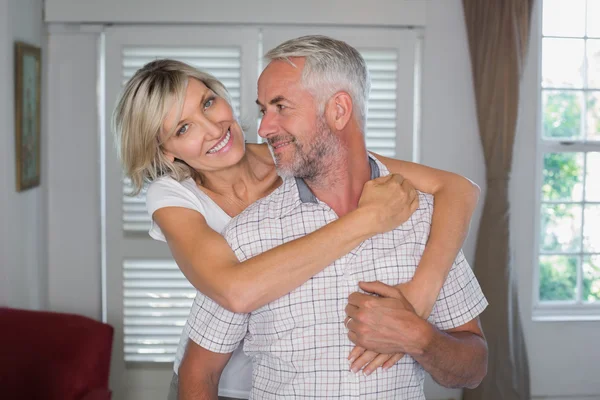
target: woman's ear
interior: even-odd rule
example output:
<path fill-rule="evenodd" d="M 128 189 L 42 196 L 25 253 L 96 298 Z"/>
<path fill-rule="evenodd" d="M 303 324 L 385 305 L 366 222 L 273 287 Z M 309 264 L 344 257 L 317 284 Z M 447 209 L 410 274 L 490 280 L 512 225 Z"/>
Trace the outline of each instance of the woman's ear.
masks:
<path fill-rule="evenodd" d="M 347 92 L 341 91 L 334 94 L 329 100 L 327 104 L 326 113 L 329 125 L 339 131 L 343 130 L 347 125 L 352 117 L 353 105 L 351 97 Z"/>
<path fill-rule="evenodd" d="M 159 149 L 168 160 L 172 163 L 175 161 L 175 156 L 171 153 L 167 151 L 163 148 L 162 148 L 160 149 Z"/>

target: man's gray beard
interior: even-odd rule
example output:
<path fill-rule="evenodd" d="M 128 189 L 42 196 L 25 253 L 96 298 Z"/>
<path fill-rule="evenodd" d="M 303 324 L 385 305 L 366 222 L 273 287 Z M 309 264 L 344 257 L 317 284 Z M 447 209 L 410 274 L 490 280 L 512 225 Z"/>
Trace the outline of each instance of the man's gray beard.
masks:
<path fill-rule="evenodd" d="M 317 123 L 317 129 L 318 133 L 311 143 L 307 144 L 308 150 L 304 153 L 299 144 L 295 141 L 290 144 L 296 146 L 295 155 L 291 165 L 285 166 L 280 165 L 276 155 L 275 157 L 276 167 L 278 175 L 283 178 L 295 177 L 304 179 L 308 181 L 318 181 L 319 177 L 325 175 L 335 167 L 335 161 L 340 154 L 341 144 L 337 136 L 331 132 L 322 116 Z"/>

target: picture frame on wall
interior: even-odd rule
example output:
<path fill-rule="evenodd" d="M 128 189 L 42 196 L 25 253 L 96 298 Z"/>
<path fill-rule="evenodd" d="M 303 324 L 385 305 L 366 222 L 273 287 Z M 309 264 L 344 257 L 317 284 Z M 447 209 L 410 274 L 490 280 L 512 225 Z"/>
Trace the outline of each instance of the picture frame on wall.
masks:
<path fill-rule="evenodd" d="M 41 137 L 40 133 L 41 129 L 41 48 L 20 42 L 15 42 L 15 112 L 16 174 L 16 190 L 21 191 L 35 187 L 40 184 L 41 163 Z"/>

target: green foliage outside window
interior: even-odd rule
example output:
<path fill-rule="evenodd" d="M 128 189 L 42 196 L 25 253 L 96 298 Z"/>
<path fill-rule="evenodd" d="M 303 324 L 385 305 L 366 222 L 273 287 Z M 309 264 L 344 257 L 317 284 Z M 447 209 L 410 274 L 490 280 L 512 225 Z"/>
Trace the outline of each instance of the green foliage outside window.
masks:
<path fill-rule="evenodd" d="M 582 182 L 583 172 L 582 153 L 548 153 L 544 158 L 542 197 L 543 201 L 569 201 L 578 200 L 574 193 Z M 544 138 L 578 138 L 581 134 L 582 111 L 576 94 L 568 91 L 561 92 L 554 91 L 545 93 L 543 116 Z M 540 272 L 540 288 L 539 297 L 541 301 L 576 300 L 576 280 L 578 264 L 578 254 L 571 256 L 540 256 L 539 262 Z M 556 226 L 561 219 L 580 218 L 572 213 L 577 206 L 571 207 L 564 204 L 547 206 L 541 216 L 541 228 L 543 249 L 549 251 L 572 251 L 572 248 L 564 249 L 559 242 L 557 234 L 549 228 Z M 600 263 L 598 258 L 586 257 L 584 261 L 582 301 L 600 301 Z M 588 108 L 592 108 L 595 104 L 588 104 Z"/>

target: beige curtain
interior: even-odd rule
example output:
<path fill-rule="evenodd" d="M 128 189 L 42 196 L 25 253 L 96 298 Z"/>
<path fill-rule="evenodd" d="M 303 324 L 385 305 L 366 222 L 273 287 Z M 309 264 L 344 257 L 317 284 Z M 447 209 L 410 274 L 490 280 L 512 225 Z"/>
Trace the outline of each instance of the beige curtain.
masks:
<path fill-rule="evenodd" d="M 530 16 L 534 0 L 462 0 L 470 50 L 479 129 L 485 157 L 487 190 L 478 237 L 474 268 L 475 272 L 490 305 L 480 317 L 488 343 L 489 351 L 488 374 L 479 387 L 473 390 L 465 390 L 463 400 L 525 400 L 530 398 L 528 362 L 519 313 L 517 293 L 509 246 L 509 213 L 508 192 L 514 139 L 519 106 L 519 87 L 529 35 Z"/>

